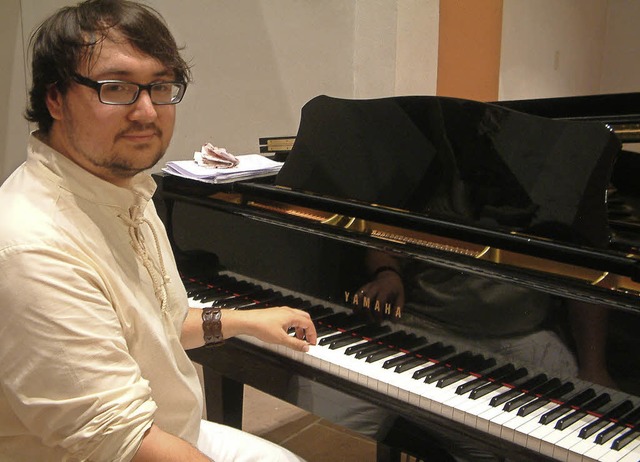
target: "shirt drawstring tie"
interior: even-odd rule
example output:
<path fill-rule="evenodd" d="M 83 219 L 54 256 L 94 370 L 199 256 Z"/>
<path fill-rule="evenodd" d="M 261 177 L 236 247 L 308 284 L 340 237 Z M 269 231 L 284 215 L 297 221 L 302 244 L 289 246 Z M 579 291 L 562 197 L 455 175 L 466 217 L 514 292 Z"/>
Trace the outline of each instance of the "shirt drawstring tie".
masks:
<path fill-rule="evenodd" d="M 122 214 L 118 214 L 118 217 L 123 220 L 128 227 L 129 234 L 131 238 L 131 244 L 135 252 L 141 259 L 143 264 L 152 280 L 155 294 L 161 304 L 161 312 L 166 315 L 168 300 L 166 285 L 171 280 L 166 272 L 157 234 L 153 226 L 149 220 L 143 216 L 141 208 L 137 205 L 134 205 L 129 208 L 129 216 Z M 149 228 L 153 237 L 158 258 L 159 269 L 150 257 L 145 244 L 145 240 L 140 228 L 141 224 L 146 224 Z"/>

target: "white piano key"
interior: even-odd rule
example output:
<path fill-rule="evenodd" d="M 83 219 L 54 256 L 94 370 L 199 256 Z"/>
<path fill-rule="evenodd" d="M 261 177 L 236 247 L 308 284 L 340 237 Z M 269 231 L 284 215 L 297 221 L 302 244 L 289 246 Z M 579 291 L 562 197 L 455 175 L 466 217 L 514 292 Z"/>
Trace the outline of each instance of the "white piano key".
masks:
<path fill-rule="evenodd" d="M 582 457 L 584 461 L 592 462 L 595 460 L 603 462 L 636 462 L 640 461 L 640 441 L 634 440 L 633 442 L 618 451 L 611 449 L 607 452 L 603 454 L 597 459 L 586 458 L 589 456 Z"/>
<path fill-rule="evenodd" d="M 454 414 L 457 411 L 458 399 L 462 396 L 455 393 L 458 386 L 476 379 L 477 377 L 468 373 L 466 377 L 441 389 L 442 390 L 441 398 L 438 403 L 438 406 L 432 406 L 432 410 L 449 419 L 454 420 Z M 464 396 L 468 398 L 468 392 Z"/>
<path fill-rule="evenodd" d="M 464 405 L 465 411 L 465 417 L 464 422 L 473 428 L 477 428 L 488 433 L 489 420 L 482 415 L 488 413 L 490 417 L 496 415 L 500 410 L 489 405 L 493 397 L 498 396 L 502 393 L 511 389 L 503 386 L 483 396 L 476 399 L 470 399 L 469 406 Z"/>
<path fill-rule="evenodd" d="M 590 416 L 589 422 L 576 427 L 572 426 L 573 431 L 567 435 L 561 440 L 556 443 L 556 448 L 554 453 L 563 454 L 566 460 L 579 461 L 582 459 L 582 455 L 589 449 L 595 446 L 594 440 L 597 433 L 593 434 L 587 441 L 579 436 L 580 430 L 591 422 L 595 422 L 599 420 L 599 416 Z M 604 412 L 616 406 L 625 399 L 620 392 L 610 391 L 611 402 L 599 412 Z"/>
<path fill-rule="evenodd" d="M 516 430 L 514 436 L 514 442 L 524 447 L 530 447 L 535 446 L 539 447 L 539 442 L 536 444 L 532 442 L 529 446 L 529 440 L 533 432 L 537 429 L 544 426 L 544 425 L 539 422 L 541 416 L 554 409 L 559 405 L 556 403 L 548 403 L 532 413 L 531 418 L 524 422 Z M 546 425 L 553 427 L 553 422 Z"/>
<path fill-rule="evenodd" d="M 557 438 L 555 438 L 556 433 L 555 432 L 548 435 L 545 439 L 546 442 L 553 438 L 554 444 L 550 455 L 560 460 L 567 460 L 570 453 L 569 449 L 580 441 L 578 435 L 581 428 L 598 419 L 595 416 L 588 414 L 570 427 L 559 433 L 563 433 Z"/>
<path fill-rule="evenodd" d="M 554 408 L 558 405 L 547 404 L 525 416 L 521 416 L 517 415 L 518 409 L 514 409 L 515 416 L 514 418 L 504 423 L 501 434 L 502 438 L 508 441 L 515 442 L 518 440 L 522 446 L 526 446 L 526 429 L 531 425 L 539 425 L 540 416 L 549 410 Z"/>

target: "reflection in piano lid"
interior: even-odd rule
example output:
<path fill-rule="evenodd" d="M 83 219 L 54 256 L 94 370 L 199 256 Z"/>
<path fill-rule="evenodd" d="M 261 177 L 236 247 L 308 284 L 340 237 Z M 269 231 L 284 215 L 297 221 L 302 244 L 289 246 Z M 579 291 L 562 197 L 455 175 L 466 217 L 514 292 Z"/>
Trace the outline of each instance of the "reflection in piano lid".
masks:
<path fill-rule="evenodd" d="M 490 451 L 535 460 L 531 452 L 553 458 L 584 457 L 584 461 L 620 457 L 622 452 L 611 453 L 612 440 L 624 437 L 631 458 L 640 445 L 635 437 L 640 390 L 640 364 L 636 355 L 627 354 L 640 348 L 636 333 L 640 325 L 640 232 L 637 157 L 611 128 L 613 123 L 636 124 L 640 121 L 624 103 L 616 114 L 615 103 L 637 100 L 639 95 L 596 96 L 596 105 L 608 112 L 594 114 L 587 98 L 487 104 L 450 98 L 415 96 L 352 101 L 319 96 L 303 108 L 299 132 L 277 179 L 213 186 L 158 174 L 158 195 L 167 207 L 166 223 L 189 284 L 204 285 L 222 303 L 232 303 L 216 289 L 219 267 L 196 270 L 184 250 L 203 249 L 216 254 L 224 268 L 260 287 L 245 296 L 232 289 L 239 309 L 281 302 L 313 312 L 327 339 L 309 355 L 297 355 L 248 340 L 229 342 L 232 355 L 268 355 L 272 378 L 279 369 L 288 388 L 311 378 L 311 388 L 326 384 L 408 419 L 420 431 L 442 427 L 451 435 L 465 434 L 478 444 L 492 439 Z M 193 352 L 195 358 L 227 376 L 279 395 L 270 383 L 221 367 L 209 352 Z M 568 438 L 536 423 L 541 419 L 557 421 L 560 417 L 574 421 Z M 399 374 L 379 374 L 368 368 L 387 362 L 407 362 Z M 361 361 L 372 339 L 381 361 Z M 468 397 L 473 393 L 501 403 L 488 409 Z M 327 307 L 359 318 L 324 317 Z M 607 445 L 583 440 L 579 432 L 606 439 Z M 466 390 L 461 396 L 450 396 L 449 382 Z M 477 379 L 488 388 L 463 387 Z M 610 400 L 596 408 L 593 402 L 607 395 Z M 346 352 L 364 348 L 361 358 Z M 528 381 L 545 375 L 540 386 Z M 395 270 L 376 273 L 375 269 L 388 266 Z M 525 417 L 527 430 L 517 428 Z M 508 390 L 519 391 L 507 400 Z M 363 315 L 373 324 L 360 323 Z"/>

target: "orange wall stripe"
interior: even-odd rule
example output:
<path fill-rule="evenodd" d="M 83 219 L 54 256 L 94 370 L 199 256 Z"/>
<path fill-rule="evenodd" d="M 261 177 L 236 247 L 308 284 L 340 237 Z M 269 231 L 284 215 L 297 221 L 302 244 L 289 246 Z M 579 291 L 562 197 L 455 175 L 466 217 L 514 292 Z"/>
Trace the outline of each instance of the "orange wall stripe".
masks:
<path fill-rule="evenodd" d="M 494 101 L 498 99 L 501 41 L 503 0 L 440 0 L 437 88 L 437 95 L 458 97 L 483 101 Z"/>

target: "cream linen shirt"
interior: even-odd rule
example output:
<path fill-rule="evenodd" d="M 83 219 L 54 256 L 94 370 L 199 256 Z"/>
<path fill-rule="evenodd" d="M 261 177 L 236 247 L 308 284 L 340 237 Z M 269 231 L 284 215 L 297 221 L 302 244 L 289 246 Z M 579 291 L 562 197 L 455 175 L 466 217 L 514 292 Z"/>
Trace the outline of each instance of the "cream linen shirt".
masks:
<path fill-rule="evenodd" d="M 31 135 L 26 162 L 0 187 L 0 395 L 0 461 L 59 461 L 63 460 L 130 461 L 141 442 L 144 433 L 154 421 L 161 429 L 196 444 L 202 409 L 202 391 L 194 368 L 179 342 L 180 331 L 188 309 L 185 290 L 178 273 L 164 228 L 150 199 L 156 186 L 149 174 L 136 175 L 130 188 L 121 188 L 93 176 Z"/>

